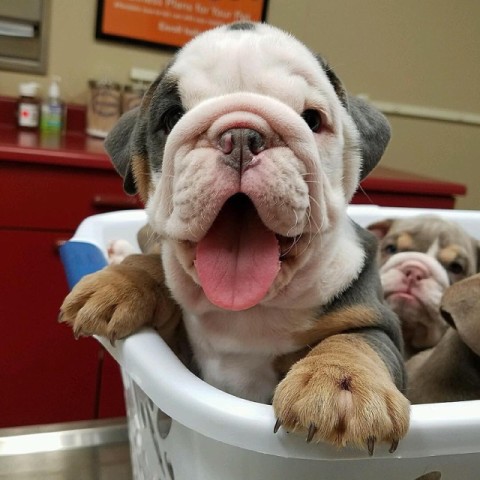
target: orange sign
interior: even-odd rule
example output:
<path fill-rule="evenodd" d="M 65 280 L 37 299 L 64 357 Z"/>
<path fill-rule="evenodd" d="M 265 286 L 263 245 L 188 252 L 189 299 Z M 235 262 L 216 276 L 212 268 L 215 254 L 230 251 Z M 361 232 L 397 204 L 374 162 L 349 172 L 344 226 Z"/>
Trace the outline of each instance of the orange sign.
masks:
<path fill-rule="evenodd" d="M 157 45 L 161 44 L 176 47 L 180 47 L 197 34 L 216 26 L 237 21 L 259 21 L 264 20 L 267 0 L 99 0 L 98 4 L 97 27 L 97 37 Z"/>

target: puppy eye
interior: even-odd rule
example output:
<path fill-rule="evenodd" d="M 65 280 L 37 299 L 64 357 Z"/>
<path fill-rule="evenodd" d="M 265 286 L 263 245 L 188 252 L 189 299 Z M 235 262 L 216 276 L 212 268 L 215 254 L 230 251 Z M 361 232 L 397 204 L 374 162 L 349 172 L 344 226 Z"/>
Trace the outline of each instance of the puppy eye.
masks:
<path fill-rule="evenodd" d="M 161 129 L 168 135 L 177 123 L 185 113 L 184 109 L 180 106 L 173 106 L 166 111 L 162 116 L 161 121 Z"/>
<path fill-rule="evenodd" d="M 459 262 L 455 262 L 455 261 L 449 264 L 447 268 L 450 272 L 457 275 L 460 274 L 464 273 L 464 268 Z"/>
<path fill-rule="evenodd" d="M 396 245 L 394 244 L 387 244 L 383 249 L 383 251 L 387 254 L 392 255 L 396 253 L 397 253 L 398 250 Z"/>
<path fill-rule="evenodd" d="M 311 109 L 306 109 L 301 115 L 304 120 L 312 131 L 312 132 L 317 133 L 321 130 L 322 124 L 322 118 L 320 114 L 317 110 Z"/>

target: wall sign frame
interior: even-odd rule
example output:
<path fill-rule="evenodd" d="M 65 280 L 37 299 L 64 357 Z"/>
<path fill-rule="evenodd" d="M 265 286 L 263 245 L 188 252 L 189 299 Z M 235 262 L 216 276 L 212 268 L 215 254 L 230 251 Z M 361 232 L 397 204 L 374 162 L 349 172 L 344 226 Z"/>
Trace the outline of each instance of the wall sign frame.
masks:
<path fill-rule="evenodd" d="M 265 21 L 268 0 L 97 0 L 96 38 L 101 39 L 153 47 L 164 47 L 174 49 L 180 48 L 195 35 L 218 25 L 239 21 Z"/>

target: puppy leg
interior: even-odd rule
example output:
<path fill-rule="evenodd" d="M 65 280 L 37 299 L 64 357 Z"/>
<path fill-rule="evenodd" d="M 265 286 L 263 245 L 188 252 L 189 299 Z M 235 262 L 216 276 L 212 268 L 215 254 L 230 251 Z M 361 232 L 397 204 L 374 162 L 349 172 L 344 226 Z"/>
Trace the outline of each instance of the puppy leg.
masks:
<path fill-rule="evenodd" d="M 399 440 L 406 434 L 409 423 L 409 402 L 394 384 L 391 373 L 380 356 L 367 339 L 368 335 L 359 333 L 349 333 L 331 336 L 320 342 L 306 357 L 294 364 L 284 379 L 278 386 L 274 394 L 273 405 L 278 420 L 275 428 L 275 432 L 281 424 L 286 430 L 305 432 L 309 441 L 313 440 L 317 441 L 324 440 L 340 447 L 350 443 L 362 447 L 366 446 L 372 456 L 375 442 L 382 441 L 390 443 L 392 453 L 396 448 Z"/>
<path fill-rule="evenodd" d="M 118 265 L 111 265 L 98 272 L 85 276 L 72 290 L 62 304 L 59 320 L 71 326 L 76 337 L 96 334 L 109 338 L 112 343 L 117 339 L 123 338 L 145 326 L 151 326 L 157 329 L 166 342 L 170 344 L 174 341 L 174 335 L 181 318 L 180 309 L 170 296 L 169 292 L 164 283 L 164 275 L 160 257 L 156 255 L 131 255 Z"/>

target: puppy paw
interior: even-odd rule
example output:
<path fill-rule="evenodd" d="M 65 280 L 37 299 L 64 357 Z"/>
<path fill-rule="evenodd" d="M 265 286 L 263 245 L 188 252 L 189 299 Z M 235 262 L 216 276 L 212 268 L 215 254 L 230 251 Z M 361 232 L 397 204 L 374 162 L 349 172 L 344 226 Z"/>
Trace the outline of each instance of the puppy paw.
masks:
<path fill-rule="evenodd" d="M 159 298 L 163 298 L 161 287 L 154 279 L 141 269 L 126 265 L 111 265 L 102 270 L 86 276 L 77 284 L 65 299 L 60 310 L 59 321 L 72 327 L 75 337 L 95 335 L 105 336 L 113 343 L 118 339 L 123 338 L 152 322 Z"/>
<path fill-rule="evenodd" d="M 281 426 L 288 431 L 297 432 L 305 435 L 307 441 L 325 441 L 338 446 L 350 444 L 367 449 L 372 456 L 376 442 L 388 442 L 392 454 L 397 447 L 399 440 L 406 434 L 409 423 L 409 402 L 395 386 L 384 363 L 372 348 L 362 340 L 355 339 L 353 335 L 339 335 L 325 340 L 320 344 L 306 357 L 295 364 L 275 391 L 273 405 L 277 420 L 274 430 L 276 432 Z"/>

